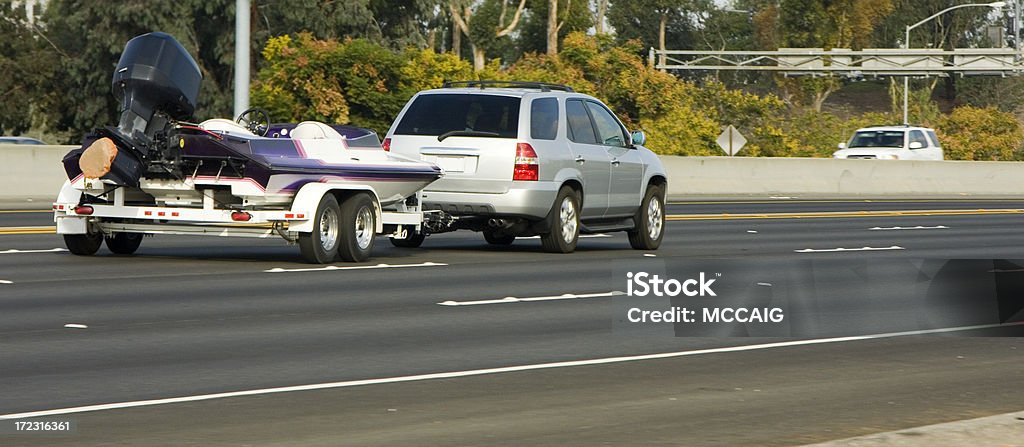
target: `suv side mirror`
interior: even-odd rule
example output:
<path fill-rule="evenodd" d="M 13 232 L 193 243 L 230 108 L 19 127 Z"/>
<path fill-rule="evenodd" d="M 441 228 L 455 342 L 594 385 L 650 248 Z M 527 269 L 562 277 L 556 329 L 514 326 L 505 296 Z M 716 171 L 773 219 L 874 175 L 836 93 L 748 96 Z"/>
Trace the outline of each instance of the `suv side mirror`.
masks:
<path fill-rule="evenodd" d="M 911 142 L 909 145 L 909 149 L 919 149 L 923 148 L 923 147 L 922 143 L 915 141 L 916 142 Z"/>
<path fill-rule="evenodd" d="M 845 149 L 846 147 L 846 143 L 844 142 L 840 142 L 842 143 L 838 143 L 838 145 L 837 145 L 839 149 Z"/>
<path fill-rule="evenodd" d="M 636 145 L 643 146 L 646 142 L 646 136 L 644 132 L 640 130 L 631 132 L 631 144 Z"/>

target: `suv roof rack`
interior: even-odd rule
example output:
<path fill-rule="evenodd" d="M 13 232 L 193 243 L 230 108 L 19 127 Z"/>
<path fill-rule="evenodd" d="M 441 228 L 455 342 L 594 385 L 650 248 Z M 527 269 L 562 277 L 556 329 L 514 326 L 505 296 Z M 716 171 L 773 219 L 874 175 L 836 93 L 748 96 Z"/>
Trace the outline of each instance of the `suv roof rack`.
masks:
<path fill-rule="evenodd" d="M 900 128 L 900 127 L 904 128 L 921 127 L 921 128 L 925 127 L 920 125 L 914 124 L 875 124 L 864 127 L 867 128 L 881 127 Z"/>
<path fill-rule="evenodd" d="M 529 88 L 538 89 L 545 92 L 555 90 L 570 92 L 575 92 L 575 90 L 565 85 L 549 83 L 525 81 L 510 81 L 488 80 L 476 80 L 472 81 L 445 81 L 441 88 L 470 87 L 479 87 L 481 90 L 487 87 L 497 88 L 502 87 L 508 87 Z"/>

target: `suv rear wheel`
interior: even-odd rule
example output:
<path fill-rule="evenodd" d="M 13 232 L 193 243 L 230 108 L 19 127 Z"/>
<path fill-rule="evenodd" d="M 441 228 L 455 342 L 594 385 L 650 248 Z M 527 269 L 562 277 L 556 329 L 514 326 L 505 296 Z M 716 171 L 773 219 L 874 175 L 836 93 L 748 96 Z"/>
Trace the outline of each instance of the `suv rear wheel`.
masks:
<path fill-rule="evenodd" d="M 664 235 L 664 226 L 665 218 L 664 205 L 661 191 L 659 187 L 653 185 L 648 187 L 643 200 L 635 218 L 635 229 L 628 232 L 629 243 L 634 249 L 643 250 L 654 250 L 659 247 Z"/>
<path fill-rule="evenodd" d="M 410 231 L 405 239 L 400 239 L 392 237 L 390 241 L 393 246 L 403 248 L 416 248 L 420 247 L 426 238 L 426 234 L 422 232 L 415 233 Z"/>
<path fill-rule="evenodd" d="M 579 200 L 575 191 L 568 187 L 562 187 L 558 194 L 551 210 L 547 218 L 551 228 L 550 232 L 541 235 L 541 240 L 544 251 L 555 253 L 570 253 L 574 251 L 578 241 L 580 225 L 579 220 Z"/>

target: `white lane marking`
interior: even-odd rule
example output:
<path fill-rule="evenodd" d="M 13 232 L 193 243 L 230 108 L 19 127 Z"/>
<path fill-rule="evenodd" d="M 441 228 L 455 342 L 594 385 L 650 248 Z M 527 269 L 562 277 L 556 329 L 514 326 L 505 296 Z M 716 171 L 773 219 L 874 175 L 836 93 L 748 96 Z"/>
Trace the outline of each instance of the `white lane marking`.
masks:
<path fill-rule="evenodd" d="M 524 302 L 547 301 L 609 297 L 621 295 L 625 295 L 625 293 L 620 291 L 611 291 L 613 292 L 584 294 L 568 294 L 548 296 L 520 298 L 514 297 L 508 297 L 497 299 L 470 301 L 456 301 L 450 300 L 437 303 L 444 306 L 464 306 L 494 304 L 503 304 Z"/>
<path fill-rule="evenodd" d="M 13 281 L 5 280 L 0 280 L 0 284 L 13 284 Z"/>
<path fill-rule="evenodd" d="M 942 225 L 937 226 L 926 226 L 904 227 L 899 226 L 891 227 L 874 227 L 868 229 L 871 231 L 878 231 L 901 230 L 919 230 L 942 229 L 949 229 L 949 227 Z"/>
<path fill-rule="evenodd" d="M 784 196 L 771 196 L 768 198 L 772 199 L 781 200 L 790 200 L 795 198 L 796 197 Z"/>
<path fill-rule="evenodd" d="M 843 252 L 866 251 L 876 251 L 899 250 L 904 250 L 904 248 L 896 245 L 888 247 L 872 247 L 850 248 L 819 249 L 810 249 L 794 250 L 794 252 L 801 253 L 811 253 L 834 252 Z"/>
<path fill-rule="evenodd" d="M 658 255 L 654 254 L 647 253 L 642 256 L 646 257 L 658 257 L 656 256 Z"/>
<path fill-rule="evenodd" d="M 601 233 L 599 234 L 582 234 L 577 237 L 579 238 L 609 238 L 613 236 Z M 528 237 L 517 237 L 517 239 L 539 239 L 541 236 L 530 236 Z"/>
<path fill-rule="evenodd" d="M 81 329 L 87 329 L 88 327 L 87 325 L 81 324 L 70 323 L 64 325 L 64 328 Z"/>
<path fill-rule="evenodd" d="M 759 232 L 755 230 L 747 230 L 747 233 L 753 234 L 757 234 Z"/>
<path fill-rule="evenodd" d="M 397 265 L 385 264 L 354 266 L 341 266 L 331 265 L 323 267 L 286 269 L 284 268 L 274 268 L 263 271 L 270 273 L 293 272 L 327 271 L 344 270 L 359 270 L 374 269 L 397 268 L 424 267 L 447 266 L 448 264 L 442 263 L 426 262 L 418 264 L 399 264 Z"/>
<path fill-rule="evenodd" d="M 755 284 L 759 286 L 771 287 L 774 286 L 770 283 L 764 282 L 759 282 Z"/>
<path fill-rule="evenodd" d="M 0 251 L 0 254 L 9 254 L 32 253 L 43 253 L 60 252 L 69 251 L 64 248 L 54 248 L 52 249 L 43 249 L 27 250 L 11 249 L 3 251 Z"/>
<path fill-rule="evenodd" d="M 447 372 L 323 383 L 187 396 L 168 398 L 103 404 L 7 414 L 0 415 L 0 420 L 28 418 L 130 408 L 153 406 L 227 398 L 304 391 L 344 388 L 360 386 L 467 377 L 515 372 L 642 361 L 714 354 L 751 351 L 789 347 L 847 342 L 966 331 L 1024 325 L 1024 323 L 1010 323 L 969 326 L 832 338 L 800 340 L 697 350 L 579 360 Z"/>

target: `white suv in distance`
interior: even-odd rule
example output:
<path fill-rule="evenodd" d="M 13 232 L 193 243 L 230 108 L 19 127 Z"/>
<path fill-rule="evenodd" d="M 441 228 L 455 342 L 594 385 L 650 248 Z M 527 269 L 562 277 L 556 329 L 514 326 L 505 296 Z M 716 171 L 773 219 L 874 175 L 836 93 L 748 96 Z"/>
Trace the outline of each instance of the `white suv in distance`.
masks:
<path fill-rule="evenodd" d="M 878 159 L 901 160 L 943 160 L 943 151 L 934 130 L 929 128 L 910 126 L 873 126 L 865 128 L 858 129 L 848 143 L 840 143 L 838 151 L 834 152 L 833 157 L 843 159 Z"/>
<path fill-rule="evenodd" d="M 532 82 L 466 81 L 446 83 L 442 88 L 420 92 L 408 101 L 385 136 L 384 147 L 393 153 L 432 162 L 443 168 L 446 175 L 426 188 L 422 196 L 424 210 L 440 210 L 455 217 L 453 229 L 468 229 L 482 232 L 487 242 L 496 245 L 510 245 L 518 237 L 539 235 L 545 251 L 567 253 L 575 250 L 579 234 L 627 230 L 632 248 L 650 250 L 658 248 L 663 237 L 667 175 L 657 155 L 642 146 L 646 138 L 641 131 L 631 133 L 601 101 L 565 86 Z M 405 239 L 392 239 L 394 245 L 418 247 L 426 234 L 413 234 Z"/>

